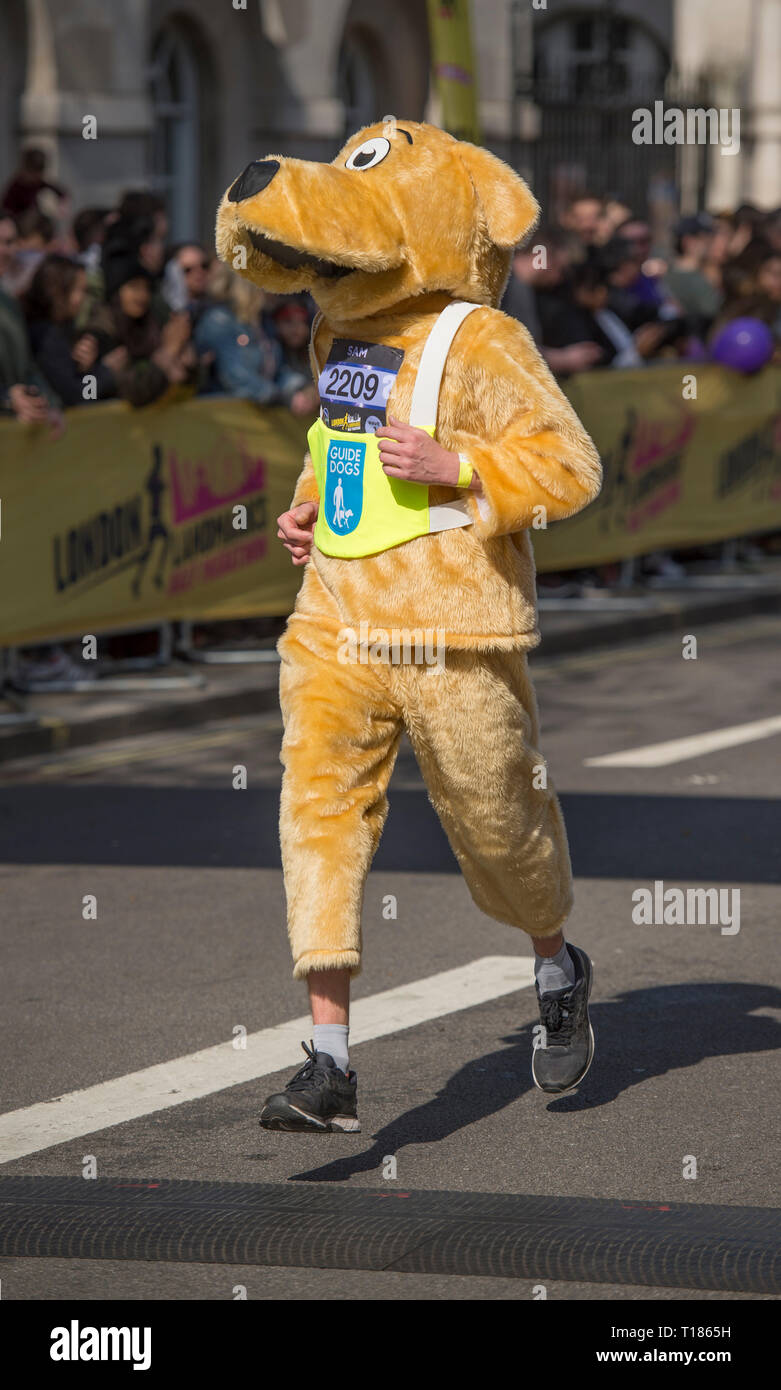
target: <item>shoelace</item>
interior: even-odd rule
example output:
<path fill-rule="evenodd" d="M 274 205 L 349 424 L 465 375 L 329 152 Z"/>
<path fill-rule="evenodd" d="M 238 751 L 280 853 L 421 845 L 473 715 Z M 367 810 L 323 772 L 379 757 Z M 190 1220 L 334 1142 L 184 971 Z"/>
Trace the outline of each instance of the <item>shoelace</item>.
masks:
<path fill-rule="evenodd" d="M 553 1040 L 555 1044 L 570 1042 L 572 1034 L 576 1012 L 571 995 L 566 995 L 559 999 L 547 999 L 543 996 L 540 1002 L 540 1009 L 541 1019 L 546 1031 L 548 1041 Z"/>
<path fill-rule="evenodd" d="M 286 1086 L 286 1090 L 301 1090 L 307 1088 L 318 1072 L 325 1073 L 326 1069 L 317 1062 L 317 1056 L 313 1041 L 310 1049 L 305 1042 L 300 1043 L 307 1056 L 307 1061 Z"/>

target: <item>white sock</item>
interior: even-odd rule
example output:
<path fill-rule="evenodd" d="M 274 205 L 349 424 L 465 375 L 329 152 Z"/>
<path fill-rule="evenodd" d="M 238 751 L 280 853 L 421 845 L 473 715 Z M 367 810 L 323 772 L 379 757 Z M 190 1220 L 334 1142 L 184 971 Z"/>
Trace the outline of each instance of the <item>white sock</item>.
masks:
<path fill-rule="evenodd" d="M 330 1054 L 336 1066 L 346 1073 L 349 1067 L 348 1041 L 349 1025 L 330 1024 L 314 1025 L 313 1032 L 313 1039 L 315 1051 Z"/>
<path fill-rule="evenodd" d="M 574 984 L 576 976 L 574 963 L 570 955 L 565 941 L 559 952 L 554 957 L 541 957 L 535 953 L 535 977 L 541 994 L 566 988 Z"/>

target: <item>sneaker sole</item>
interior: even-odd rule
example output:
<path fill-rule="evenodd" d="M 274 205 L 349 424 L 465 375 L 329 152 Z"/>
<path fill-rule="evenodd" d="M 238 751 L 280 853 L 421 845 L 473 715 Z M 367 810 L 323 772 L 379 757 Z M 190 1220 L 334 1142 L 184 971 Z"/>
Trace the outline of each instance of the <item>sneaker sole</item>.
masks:
<path fill-rule="evenodd" d="M 562 1087 L 544 1086 L 539 1083 L 534 1074 L 533 1057 L 532 1060 L 532 1077 L 535 1087 L 545 1094 L 552 1095 L 563 1095 L 577 1088 L 586 1076 L 592 1064 L 595 1052 L 595 1035 L 588 1012 L 588 1006 L 593 988 L 595 977 L 593 962 L 590 957 L 591 975 L 586 1005 L 587 1013 L 589 1020 L 589 1054 L 584 1069 L 578 1077 L 567 1085 Z"/>
<path fill-rule="evenodd" d="M 361 1129 L 360 1122 L 357 1117 L 343 1116 L 336 1116 L 327 1121 L 323 1121 L 293 1106 L 289 1106 L 287 1111 L 282 1113 L 276 1112 L 268 1115 L 262 1110 L 259 1122 L 260 1126 L 269 1130 L 288 1132 L 331 1133 L 359 1133 Z"/>

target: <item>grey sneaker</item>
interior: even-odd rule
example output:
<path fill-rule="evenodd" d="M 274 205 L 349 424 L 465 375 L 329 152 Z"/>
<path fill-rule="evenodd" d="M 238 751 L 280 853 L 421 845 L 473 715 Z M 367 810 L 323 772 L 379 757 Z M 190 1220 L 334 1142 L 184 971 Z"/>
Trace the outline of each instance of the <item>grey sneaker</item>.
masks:
<path fill-rule="evenodd" d="M 591 960 L 582 949 L 567 943 L 567 948 L 576 970 L 575 984 L 562 989 L 541 994 L 535 983 L 541 1022 L 544 1030 L 540 1046 L 534 1048 L 532 1062 L 532 1074 L 535 1085 L 546 1093 L 561 1094 L 577 1086 L 586 1075 L 594 1056 L 594 1035 L 588 1012 L 588 1002 L 593 982 L 593 968 Z"/>
<path fill-rule="evenodd" d="M 315 1051 L 313 1041 L 309 1047 L 302 1042 L 308 1060 L 286 1086 L 283 1092 L 271 1095 L 266 1100 L 258 1123 L 266 1129 L 299 1132 L 303 1131 L 324 1133 L 337 1132 L 359 1133 L 361 1129 L 357 1114 L 357 1077 L 353 1069 L 345 1073 L 338 1068 L 330 1054 Z"/>

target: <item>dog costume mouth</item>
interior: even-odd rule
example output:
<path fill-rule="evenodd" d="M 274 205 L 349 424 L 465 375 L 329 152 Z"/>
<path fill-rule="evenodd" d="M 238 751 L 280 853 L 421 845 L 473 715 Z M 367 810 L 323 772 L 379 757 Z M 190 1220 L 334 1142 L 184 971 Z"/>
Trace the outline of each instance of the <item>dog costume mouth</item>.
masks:
<path fill-rule="evenodd" d="M 293 270 L 302 269 L 312 269 L 318 278 L 331 279 L 338 279 L 350 274 L 356 267 L 342 265 L 304 252 L 268 237 L 254 230 L 247 228 L 249 238 L 254 248 L 261 253 L 285 268 Z"/>

